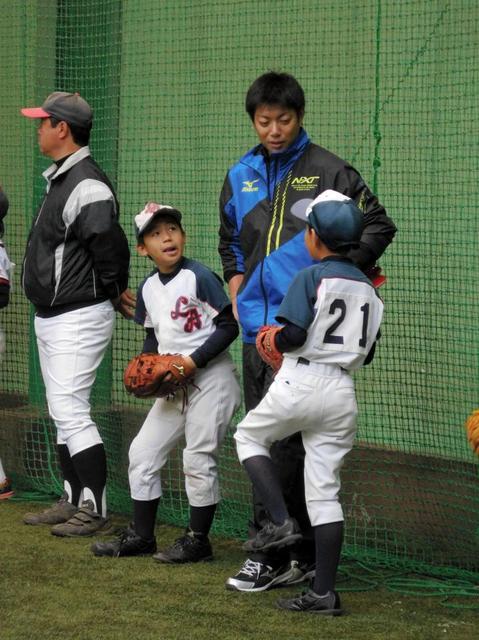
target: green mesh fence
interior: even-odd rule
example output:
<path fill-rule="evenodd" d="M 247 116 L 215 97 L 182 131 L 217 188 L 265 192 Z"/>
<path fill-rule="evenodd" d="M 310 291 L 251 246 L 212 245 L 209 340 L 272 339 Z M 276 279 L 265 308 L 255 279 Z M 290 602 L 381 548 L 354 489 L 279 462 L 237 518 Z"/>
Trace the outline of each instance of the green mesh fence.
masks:
<path fill-rule="evenodd" d="M 478 402 L 478 299 L 477 214 L 479 67 L 476 50 L 479 9 L 471 0 L 375 0 L 268 0 L 143 0 L 139 2 L 116 0 L 32 0 L 14 3 L 0 0 L 0 181 L 12 201 L 4 238 L 16 267 L 11 305 L 0 316 L 7 334 L 8 352 L 0 370 L 0 456 L 19 487 L 55 494 L 60 488 L 53 429 L 47 414 L 32 327 L 32 312 L 22 293 L 19 274 L 28 229 L 44 186 L 40 173 L 49 164 L 37 151 L 34 126 L 19 114 L 20 107 L 38 104 L 52 90 L 80 91 L 92 104 L 96 115 L 92 141 L 93 154 L 114 181 L 121 204 L 122 222 L 134 249 L 132 217 L 148 199 L 172 203 L 184 212 L 189 254 L 221 272 L 217 251 L 218 196 L 226 169 L 257 140 L 242 106 L 246 89 L 255 77 L 271 68 L 292 72 L 304 86 L 307 98 L 305 126 L 312 139 L 353 162 L 379 196 L 399 228 L 397 239 L 380 262 L 390 279 L 383 291 L 386 309 L 382 343 L 374 365 L 356 375 L 360 413 L 359 439 L 344 468 L 342 498 L 346 515 L 346 553 L 392 565 L 448 567 L 449 575 L 478 574 L 479 488 L 477 462 L 467 445 L 462 423 Z M 127 450 L 148 409 L 147 404 L 127 397 L 120 382 L 123 365 L 141 348 L 142 329 L 118 317 L 113 344 L 101 368 L 93 395 L 94 411 L 106 444 L 109 460 L 109 505 L 126 514 L 130 509 L 127 475 Z M 223 499 L 215 524 L 216 532 L 244 536 L 249 515 L 249 486 L 237 462 L 230 433 L 220 456 Z M 159 517 L 172 523 L 186 523 L 187 509 L 178 450 L 164 473 L 166 492 Z M 143 258 L 133 257 L 130 288 L 135 289 L 149 267 Z M 239 365 L 240 342 L 232 348 Z"/>

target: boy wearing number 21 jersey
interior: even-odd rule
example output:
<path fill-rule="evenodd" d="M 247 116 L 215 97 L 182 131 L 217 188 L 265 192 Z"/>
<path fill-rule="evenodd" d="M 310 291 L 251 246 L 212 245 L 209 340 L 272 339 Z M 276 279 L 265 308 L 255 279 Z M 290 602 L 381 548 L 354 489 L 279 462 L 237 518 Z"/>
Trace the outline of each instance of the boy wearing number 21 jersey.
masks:
<path fill-rule="evenodd" d="M 351 450 L 356 432 L 357 407 L 354 386 L 350 373 L 372 360 L 383 312 L 383 304 L 371 282 L 344 254 L 359 242 L 363 227 L 363 215 L 351 198 L 327 189 L 309 205 L 305 243 L 311 257 L 319 262 L 299 272 L 287 291 L 276 317 L 283 327 L 274 338 L 274 345 L 284 356 L 283 362 L 266 396 L 240 423 L 235 436 L 239 457 L 272 519 L 244 546 L 248 552 L 261 552 L 290 545 L 301 539 L 301 532 L 297 523 L 288 513 L 275 467 L 270 458 L 270 448 L 273 442 L 295 433 L 300 425 L 305 452 L 305 485 L 306 503 L 314 534 L 316 561 L 316 572 L 311 589 L 299 596 L 278 601 L 279 608 L 330 615 L 341 615 L 339 596 L 334 589 L 343 536 L 343 512 L 338 497 L 340 486 L 339 473 L 346 454 Z"/>

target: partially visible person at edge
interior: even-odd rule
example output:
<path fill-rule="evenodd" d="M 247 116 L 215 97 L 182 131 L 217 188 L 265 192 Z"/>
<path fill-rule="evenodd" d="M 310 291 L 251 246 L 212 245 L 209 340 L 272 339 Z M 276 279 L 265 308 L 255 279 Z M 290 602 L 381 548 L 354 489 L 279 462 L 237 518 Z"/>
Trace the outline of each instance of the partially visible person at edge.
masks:
<path fill-rule="evenodd" d="M 21 109 L 23 116 L 38 119 L 38 143 L 41 153 L 54 161 L 43 174 L 47 183 L 45 195 L 33 222 L 27 243 L 22 272 L 22 285 L 27 297 L 35 307 L 35 328 L 41 369 L 50 414 L 56 426 L 59 464 L 63 477 L 64 493 L 58 502 L 42 512 L 25 514 L 24 523 L 31 525 L 52 525 L 51 533 L 57 536 L 87 536 L 106 531 L 111 527 L 106 504 L 107 463 L 103 441 L 91 416 L 90 395 L 97 371 L 111 339 L 115 321 L 115 309 L 124 311 L 122 296 L 126 297 L 130 254 L 126 237 L 119 223 L 118 202 L 111 182 L 92 158 L 88 146 L 93 120 L 92 107 L 77 93 L 55 92 L 48 96 L 41 107 Z"/>
<path fill-rule="evenodd" d="M 10 261 L 3 242 L 4 226 L 3 220 L 7 214 L 9 206 L 8 198 L 0 185 L 0 309 L 4 308 L 8 305 L 10 297 L 11 270 L 12 264 Z M 11 481 L 6 474 L 0 458 L 0 500 L 11 498 L 14 494 Z M 5 336 L 2 328 L 0 325 L 0 361 L 2 360 L 5 349 Z"/>
<path fill-rule="evenodd" d="M 353 199 L 364 214 L 364 227 L 359 246 L 349 251 L 348 256 L 366 275 L 377 269 L 376 263 L 394 237 L 396 228 L 383 207 L 355 168 L 329 151 L 311 142 L 303 126 L 305 99 L 303 89 L 292 75 L 270 71 L 258 77 L 247 91 L 245 105 L 260 143 L 248 151 L 227 173 L 220 196 L 219 251 L 234 310 L 242 329 L 243 345 L 243 380 L 246 412 L 255 408 L 267 392 L 274 372 L 260 358 L 255 347 L 255 338 L 260 326 L 275 323 L 275 317 L 288 287 L 295 274 L 314 263 L 303 242 L 307 207 L 323 190 L 332 189 Z M 237 573 L 226 581 L 226 589 L 251 592 L 302 582 L 314 576 L 314 542 L 304 500 L 304 450 L 300 432 L 273 444 L 271 456 L 278 468 L 289 512 L 299 523 L 304 535 L 302 542 L 285 550 L 251 554 Z M 250 525 L 250 536 L 254 536 L 270 518 L 253 490 L 253 521 Z"/>

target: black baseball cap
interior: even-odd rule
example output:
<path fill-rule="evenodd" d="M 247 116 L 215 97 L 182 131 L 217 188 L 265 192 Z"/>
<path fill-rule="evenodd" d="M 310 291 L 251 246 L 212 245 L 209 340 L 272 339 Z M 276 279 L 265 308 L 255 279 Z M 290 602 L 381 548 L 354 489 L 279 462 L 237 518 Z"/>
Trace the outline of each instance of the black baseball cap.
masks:
<path fill-rule="evenodd" d="M 172 219 L 182 228 L 181 223 L 182 215 L 180 211 L 175 208 L 168 205 L 159 204 L 154 202 L 148 202 L 142 211 L 135 216 L 134 220 L 136 237 L 138 239 L 145 233 L 156 218 L 160 216 L 168 217 Z"/>
<path fill-rule="evenodd" d="M 93 120 L 93 112 L 88 102 L 77 93 L 71 93 L 58 91 L 50 94 L 45 100 L 41 107 L 22 108 L 21 113 L 25 116 L 31 118 L 42 118 L 55 117 L 57 120 L 64 121 L 72 125 L 87 129 L 91 128 Z"/>

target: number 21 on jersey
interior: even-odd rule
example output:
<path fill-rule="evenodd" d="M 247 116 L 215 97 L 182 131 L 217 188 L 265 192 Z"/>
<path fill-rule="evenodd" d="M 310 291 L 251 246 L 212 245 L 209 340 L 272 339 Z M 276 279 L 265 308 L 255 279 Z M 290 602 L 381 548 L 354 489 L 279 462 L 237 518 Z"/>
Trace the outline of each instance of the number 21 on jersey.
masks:
<path fill-rule="evenodd" d="M 322 282 L 318 304 L 315 332 L 315 346 L 321 350 L 342 351 L 353 353 L 368 353 L 376 337 L 381 321 L 383 309 L 383 303 L 370 285 L 354 282 L 354 287 L 351 287 L 351 281 L 344 281 L 335 281 L 331 282 L 329 287 L 324 287 Z"/>

